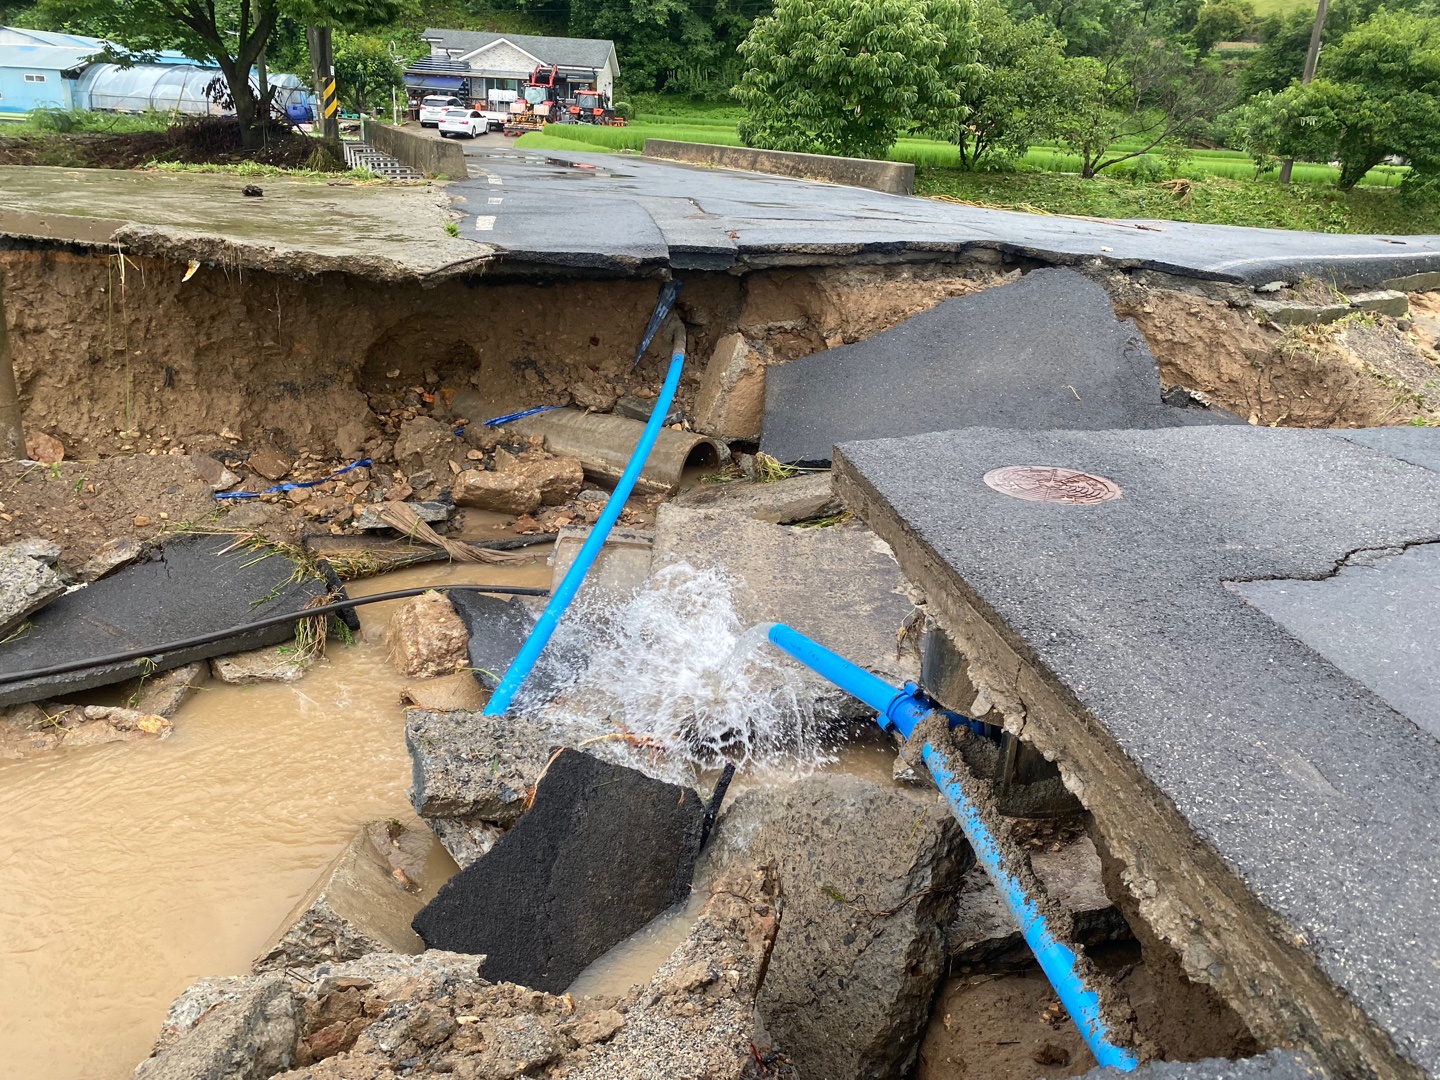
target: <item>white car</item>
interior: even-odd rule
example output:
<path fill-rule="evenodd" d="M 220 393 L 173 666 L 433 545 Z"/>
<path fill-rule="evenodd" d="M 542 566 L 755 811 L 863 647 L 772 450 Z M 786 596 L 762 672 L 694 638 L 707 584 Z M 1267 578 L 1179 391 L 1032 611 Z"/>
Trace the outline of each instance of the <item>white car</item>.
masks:
<path fill-rule="evenodd" d="M 438 124 L 440 134 L 443 138 L 462 134 L 472 138 L 485 133 L 489 130 L 490 121 L 478 110 L 471 108 L 452 108 L 445 111 Z"/>
<path fill-rule="evenodd" d="M 419 120 L 422 127 L 429 127 L 438 126 L 444 115 L 450 109 L 460 107 L 461 102 L 456 96 L 426 96 L 422 101 L 419 113 Z"/>

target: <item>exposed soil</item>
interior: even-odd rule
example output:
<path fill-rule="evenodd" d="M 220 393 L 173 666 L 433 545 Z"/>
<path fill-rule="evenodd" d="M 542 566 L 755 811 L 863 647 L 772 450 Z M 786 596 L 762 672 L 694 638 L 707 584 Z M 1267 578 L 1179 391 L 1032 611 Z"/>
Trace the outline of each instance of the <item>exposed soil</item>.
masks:
<path fill-rule="evenodd" d="M 1382 316 L 1323 326 L 1284 329 L 1260 322 L 1251 310 L 1186 292 L 1130 286 L 1122 281 L 1109 284 L 1118 315 L 1135 320 L 1160 364 L 1162 382 L 1204 392 L 1214 403 L 1257 425 L 1309 427 L 1356 427 L 1394 425 L 1437 416 L 1440 400 L 1432 385 L 1440 376 L 1433 349 L 1422 348 L 1415 335 L 1399 329 L 1395 320 Z M 1417 296 L 1417 308 L 1430 302 L 1423 296 Z"/>
<path fill-rule="evenodd" d="M 193 164 L 234 164 L 247 161 L 282 167 L 327 169 L 340 167 L 317 149 L 316 141 L 278 124 L 268 131 L 264 146 L 250 151 L 242 147 L 239 126 L 233 119 L 203 118 L 180 122 L 163 131 L 114 133 L 42 133 L 0 138 L 0 165 L 32 165 L 89 168 L 134 169 L 156 162 L 175 162 Z"/>

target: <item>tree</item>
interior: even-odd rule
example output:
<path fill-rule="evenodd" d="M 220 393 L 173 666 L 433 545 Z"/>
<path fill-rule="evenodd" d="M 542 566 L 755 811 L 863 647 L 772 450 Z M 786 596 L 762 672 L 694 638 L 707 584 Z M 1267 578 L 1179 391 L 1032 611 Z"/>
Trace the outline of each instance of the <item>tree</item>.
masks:
<path fill-rule="evenodd" d="M 1089 178 L 1121 162 L 1146 154 L 1163 144 L 1193 137 L 1207 120 L 1217 115 L 1228 101 L 1223 69 L 1214 61 L 1195 62 L 1184 49 L 1138 30 L 1114 55 L 1104 60 L 1087 57 L 1071 58 L 1061 93 L 1070 104 L 1056 125 L 1060 142 L 1082 158 L 1081 176 Z M 1111 149 L 1118 143 L 1127 144 L 1125 149 Z"/>
<path fill-rule="evenodd" d="M 335 69 L 338 95 L 343 105 L 356 113 L 367 114 L 376 103 L 388 99 L 392 89 L 404 89 L 403 74 L 386 41 L 378 37 L 350 34 L 337 35 L 335 51 Z"/>
<path fill-rule="evenodd" d="M 902 131 L 915 124 L 938 126 L 954 115 L 966 67 L 973 61 L 973 24 L 969 0 L 779 0 L 772 15 L 758 20 L 739 49 L 748 68 L 733 93 L 750 113 L 740 132 L 747 146 L 850 156 L 883 157 Z"/>
<path fill-rule="evenodd" d="M 261 146 L 269 120 L 275 87 L 251 82 L 250 76 L 283 14 L 303 23 L 320 23 L 356 29 L 395 21 L 405 0 L 41 0 L 41 10 L 51 19 L 78 32 L 93 34 L 135 51 L 174 48 L 195 59 L 215 61 L 227 82 L 246 149 Z"/>
<path fill-rule="evenodd" d="M 1066 83 L 1064 43 L 1046 21 L 1036 16 L 1017 22 L 999 0 L 980 0 L 976 9 L 977 58 L 958 88 L 959 105 L 951 128 L 941 133 L 958 144 L 961 168 L 973 169 L 987 156 L 1021 156 L 1033 142 L 1052 135 L 1062 108 L 1061 93 Z"/>
<path fill-rule="evenodd" d="M 1250 152 L 1267 151 L 1289 158 L 1340 162 L 1339 187 L 1349 190 L 1375 166 L 1392 156 L 1408 159 L 1412 167 L 1411 187 L 1432 181 L 1440 171 L 1440 19 L 1382 10 L 1321 52 L 1318 77 L 1308 85 L 1297 84 L 1255 105 L 1269 115 L 1251 137 Z"/>
<path fill-rule="evenodd" d="M 1198 11 L 1194 28 L 1190 31 L 1190 39 L 1202 56 L 1208 54 L 1218 42 L 1239 40 L 1252 29 L 1254 21 L 1254 7 L 1246 0 L 1207 0 Z"/>

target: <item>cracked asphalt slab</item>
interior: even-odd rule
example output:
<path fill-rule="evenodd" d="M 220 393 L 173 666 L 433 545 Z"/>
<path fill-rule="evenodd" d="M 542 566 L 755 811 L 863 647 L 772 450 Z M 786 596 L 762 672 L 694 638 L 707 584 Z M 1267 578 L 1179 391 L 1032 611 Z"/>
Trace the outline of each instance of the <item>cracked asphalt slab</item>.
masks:
<path fill-rule="evenodd" d="M 1048 263 L 1075 264 L 1097 259 L 1110 265 L 1152 269 L 1183 276 L 1255 285 L 1307 276 L 1331 276 L 1351 287 L 1374 284 L 1402 275 L 1440 269 L 1440 236 L 1359 236 L 1158 221 L 1118 221 L 996 210 L 830 184 L 616 154 L 534 150 L 484 143 L 466 148 L 472 178 L 450 185 L 465 237 L 496 245 L 508 257 L 569 267 L 577 253 L 607 252 L 610 261 L 585 263 L 621 271 L 668 265 L 671 269 L 720 269 L 743 263 L 819 260 L 836 257 L 891 258 L 956 255 L 982 248 Z"/>
<path fill-rule="evenodd" d="M 841 445 L 836 452 L 842 490 L 856 496 L 868 524 L 895 546 L 903 568 L 932 594 L 940 587 L 958 593 L 1093 729 L 1168 800 L 1198 842 L 1210 848 L 1336 991 L 1341 1011 L 1354 1002 L 1402 1058 L 1429 1075 L 1440 1075 L 1440 997 L 1433 992 L 1440 963 L 1440 804 L 1440 744 L 1410 716 L 1337 666 L 1361 658 L 1369 643 L 1336 636 L 1329 659 L 1226 586 L 1231 582 L 1329 579 L 1356 553 L 1440 543 L 1440 475 L 1352 440 L 1357 434 L 1220 426 L 1136 431 L 953 431 Z M 1121 498 L 1089 506 L 1020 501 L 989 488 L 981 478 L 992 469 L 1017 465 L 1061 466 L 1108 478 L 1122 490 Z M 1380 631 L 1422 651 L 1410 668 L 1440 668 L 1440 645 L 1425 625 L 1391 618 Z M 1326 600 L 1332 620 L 1360 625 L 1368 602 L 1358 593 L 1336 588 Z M 1437 561 L 1416 559 L 1413 571 L 1434 588 Z M 1440 430 L 1421 435 L 1440 446 Z"/>

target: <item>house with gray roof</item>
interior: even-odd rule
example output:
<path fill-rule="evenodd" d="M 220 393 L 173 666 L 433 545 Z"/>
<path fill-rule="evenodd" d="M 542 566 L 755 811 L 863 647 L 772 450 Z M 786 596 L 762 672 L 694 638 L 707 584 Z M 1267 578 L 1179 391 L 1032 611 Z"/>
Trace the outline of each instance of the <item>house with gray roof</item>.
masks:
<path fill-rule="evenodd" d="M 559 66 L 574 79 L 589 80 L 610 98 L 620 66 L 612 40 L 556 37 L 429 28 L 420 36 L 430 44 L 431 55 L 413 64 L 406 74 L 406 84 L 419 93 L 458 92 L 478 100 L 512 100 L 536 67 Z"/>

